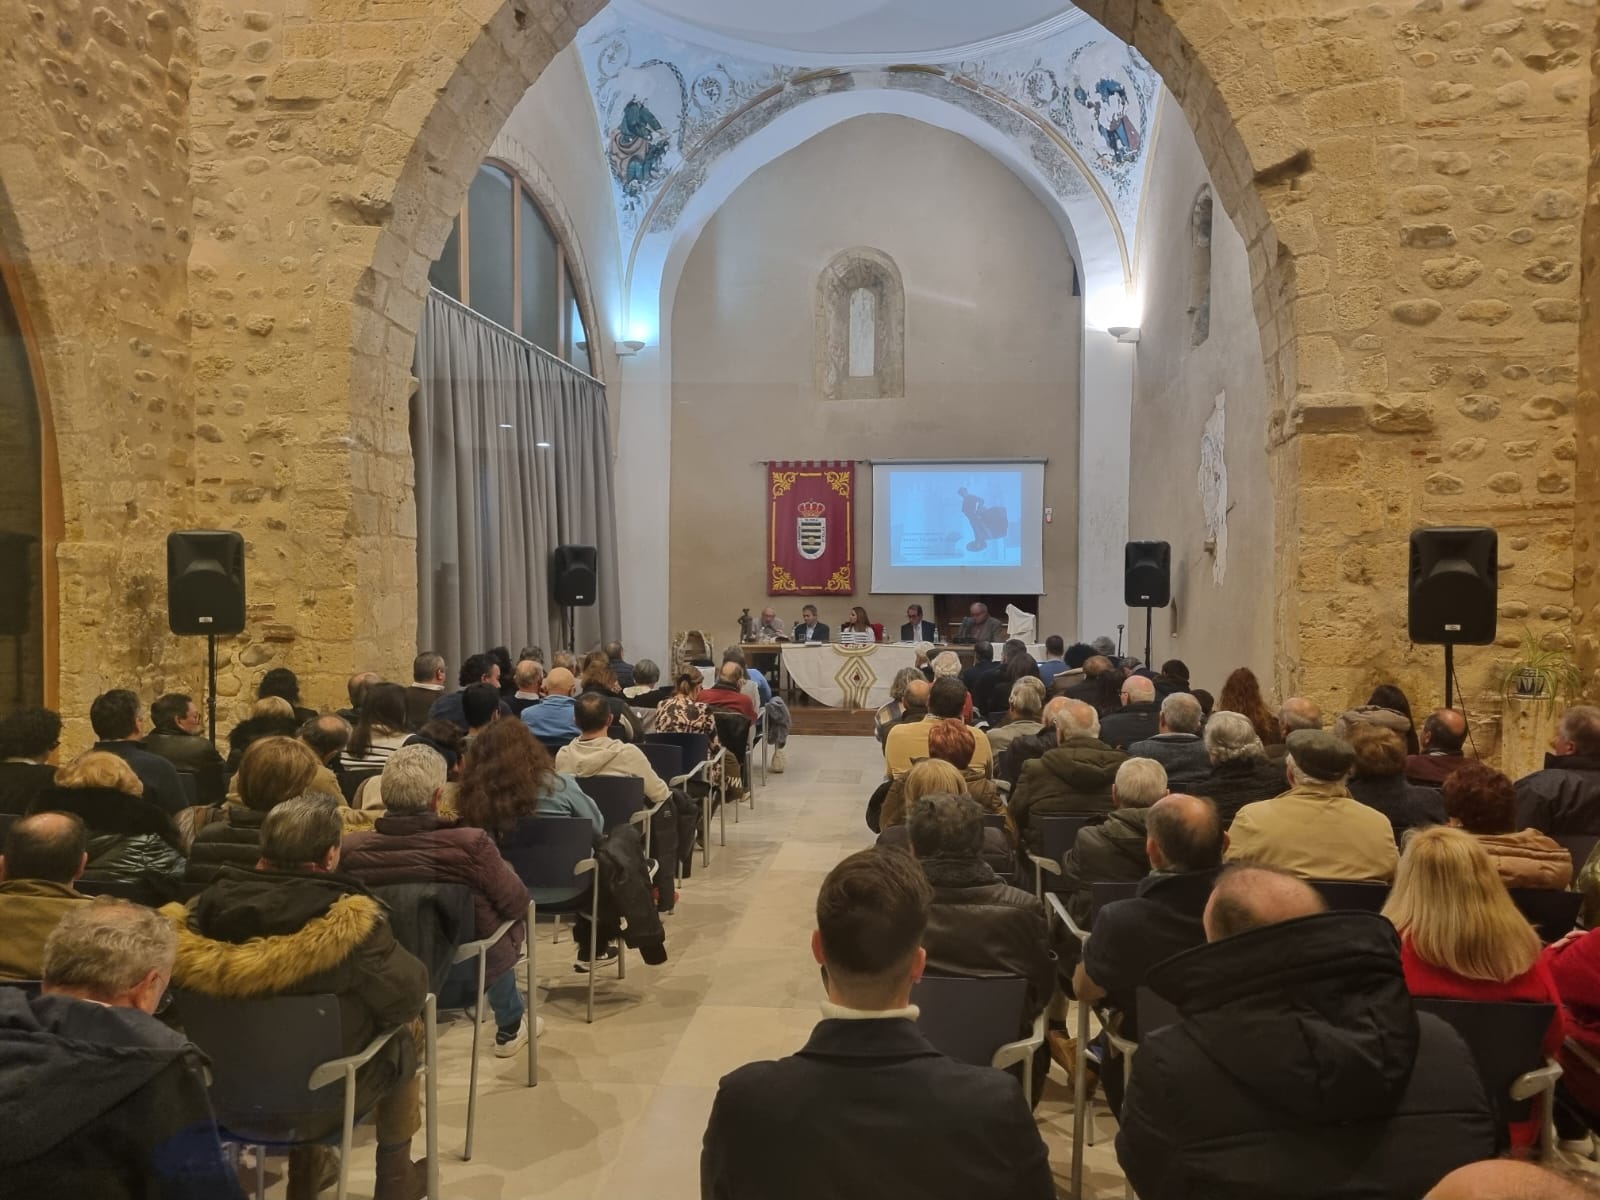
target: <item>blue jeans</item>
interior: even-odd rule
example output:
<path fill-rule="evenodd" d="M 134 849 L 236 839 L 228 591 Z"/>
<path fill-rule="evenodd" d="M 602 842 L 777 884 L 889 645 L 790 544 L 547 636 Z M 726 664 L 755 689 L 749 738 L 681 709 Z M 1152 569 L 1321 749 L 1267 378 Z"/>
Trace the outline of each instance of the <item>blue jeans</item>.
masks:
<path fill-rule="evenodd" d="M 497 1027 L 503 1030 L 514 1030 L 522 1020 L 525 1010 L 524 1003 L 517 988 L 515 970 L 509 969 L 487 984 L 484 993 L 494 1014 Z M 438 1004 L 441 1009 L 463 1008 L 476 1003 L 477 964 L 473 959 L 453 966 L 442 988 Z"/>

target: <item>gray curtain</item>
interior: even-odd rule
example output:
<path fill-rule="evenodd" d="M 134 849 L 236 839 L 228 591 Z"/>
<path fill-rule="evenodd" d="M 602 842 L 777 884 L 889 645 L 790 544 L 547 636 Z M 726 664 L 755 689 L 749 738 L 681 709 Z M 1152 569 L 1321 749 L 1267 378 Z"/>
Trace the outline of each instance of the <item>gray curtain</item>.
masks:
<path fill-rule="evenodd" d="M 416 345 L 415 372 L 420 384 L 411 406 L 411 436 L 415 461 L 419 584 L 418 648 L 444 654 L 452 676 L 465 656 L 503 643 L 515 654 L 524 643 L 561 647 L 561 614 L 550 597 L 550 553 L 559 544 L 594 545 L 598 549 L 596 606 L 576 609 L 575 646 L 581 651 L 621 631 L 607 393 L 597 381 L 434 290 L 425 305 Z"/>

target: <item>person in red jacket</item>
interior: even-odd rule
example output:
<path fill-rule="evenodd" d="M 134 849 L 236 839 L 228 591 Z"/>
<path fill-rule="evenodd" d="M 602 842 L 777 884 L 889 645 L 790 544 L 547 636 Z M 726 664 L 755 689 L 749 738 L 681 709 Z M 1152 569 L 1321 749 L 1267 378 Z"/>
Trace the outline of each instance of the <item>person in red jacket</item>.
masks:
<path fill-rule="evenodd" d="M 1544 1039 L 1543 1052 L 1553 1059 L 1560 1052 L 1565 1034 L 1560 992 L 1543 959 L 1539 935 L 1515 906 L 1485 849 L 1468 833 L 1443 825 L 1413 831 L 1408 838 L 1384 912 L 1401 936 L 1401 956 L 1407 987 L 1413 996 L 1488 1002 L 1518 1001 L 1556 1004 L 1556 1010 Z M 1532 1147 L 1538 1135 L 1538 1118 L 1511 1124 L 1512 1147 Z"/>
<path fill-rule="evenodd" d="M 396 750 L 386 762 L 381 779 L 386 814 L 378 819 L 373 832 L 352 833 L 342 841 L 340 870 L 367 887 L 417 882 L 462 884 L 473 893 L 476 938 L 490 937 L 502 923 L 527 913 L 529 893 L 485 830 L 458 826 L 435 811 L 448 776 L 444 759 L 430 746 L 415 743 Z M 529 1031 L 513 968 L 520 955 L 525 930 L 519 924 L 487 952 L 485 995 L 497 1021 L 495 1055 L 509 1058 L 528 1042 Z M 478 1004 L 476 964 L 470 961 L 456 966 L 442 988 L 440 1008 L 455 1008 Z"/>

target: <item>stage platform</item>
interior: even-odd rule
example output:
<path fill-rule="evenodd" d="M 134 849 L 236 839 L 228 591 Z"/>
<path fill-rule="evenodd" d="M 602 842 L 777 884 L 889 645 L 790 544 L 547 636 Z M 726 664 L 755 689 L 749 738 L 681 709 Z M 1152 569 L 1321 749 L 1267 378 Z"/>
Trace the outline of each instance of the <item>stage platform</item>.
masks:
<path fill-rule="evenodd" d="M 817 735 L 826 736 L 858 736 L 873 737 L 874 709 L 842 709 L 803 703 L 791 703 L 791 736 Z"/>

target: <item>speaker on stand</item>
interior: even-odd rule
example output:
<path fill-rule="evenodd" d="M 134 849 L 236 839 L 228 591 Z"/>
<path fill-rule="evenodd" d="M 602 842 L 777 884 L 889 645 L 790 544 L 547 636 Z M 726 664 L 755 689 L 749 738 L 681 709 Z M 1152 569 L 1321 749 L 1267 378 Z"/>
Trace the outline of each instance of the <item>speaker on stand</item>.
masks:
<path fill-rule="evenodd" d="M 567 651 L 574 651 L 575 631 L 574 608 L 595 605 L 597 593 L 597 548 L 589 545 L 559 545 L 552 552 L 550 575 L 554 602 L 562 610 L 563 638 Z"/>
<path fill-rule="evenodd" d="M 1408 633 L 1414 644 L 1443 644 L 1445 657 L 1444 708 L 1454 707 L 1453 647 L 1457 644 L 1480 645 L 1495 641 L 1497 617 L 1498 543 L 1496 530 L 1486 527 L 1441 527 L 1414 529 L 1409 540 Z"/>
<path fill-rule="evenodd" d="M 170 532 L 167 541 L 169 629 L 178 636 L 206 635 L 208 643 L 208 694 L 209 738 L 216 742 L 216 637 L 241 633 L 245 627 L 245 549 L 243 537 L 235 531 L 191 530 Z"/>
<path fill-rule="evenodd" d="M 1151 667 L 1153 607 L 1167 607 L 1171 600 L 1171 545 L 1164 541 L 1129 541 L 1125 547 L 1125 604 L 1129 607 L 1144 607 L 1146 611 L 1146 633 L 1144 665 Z"/>

